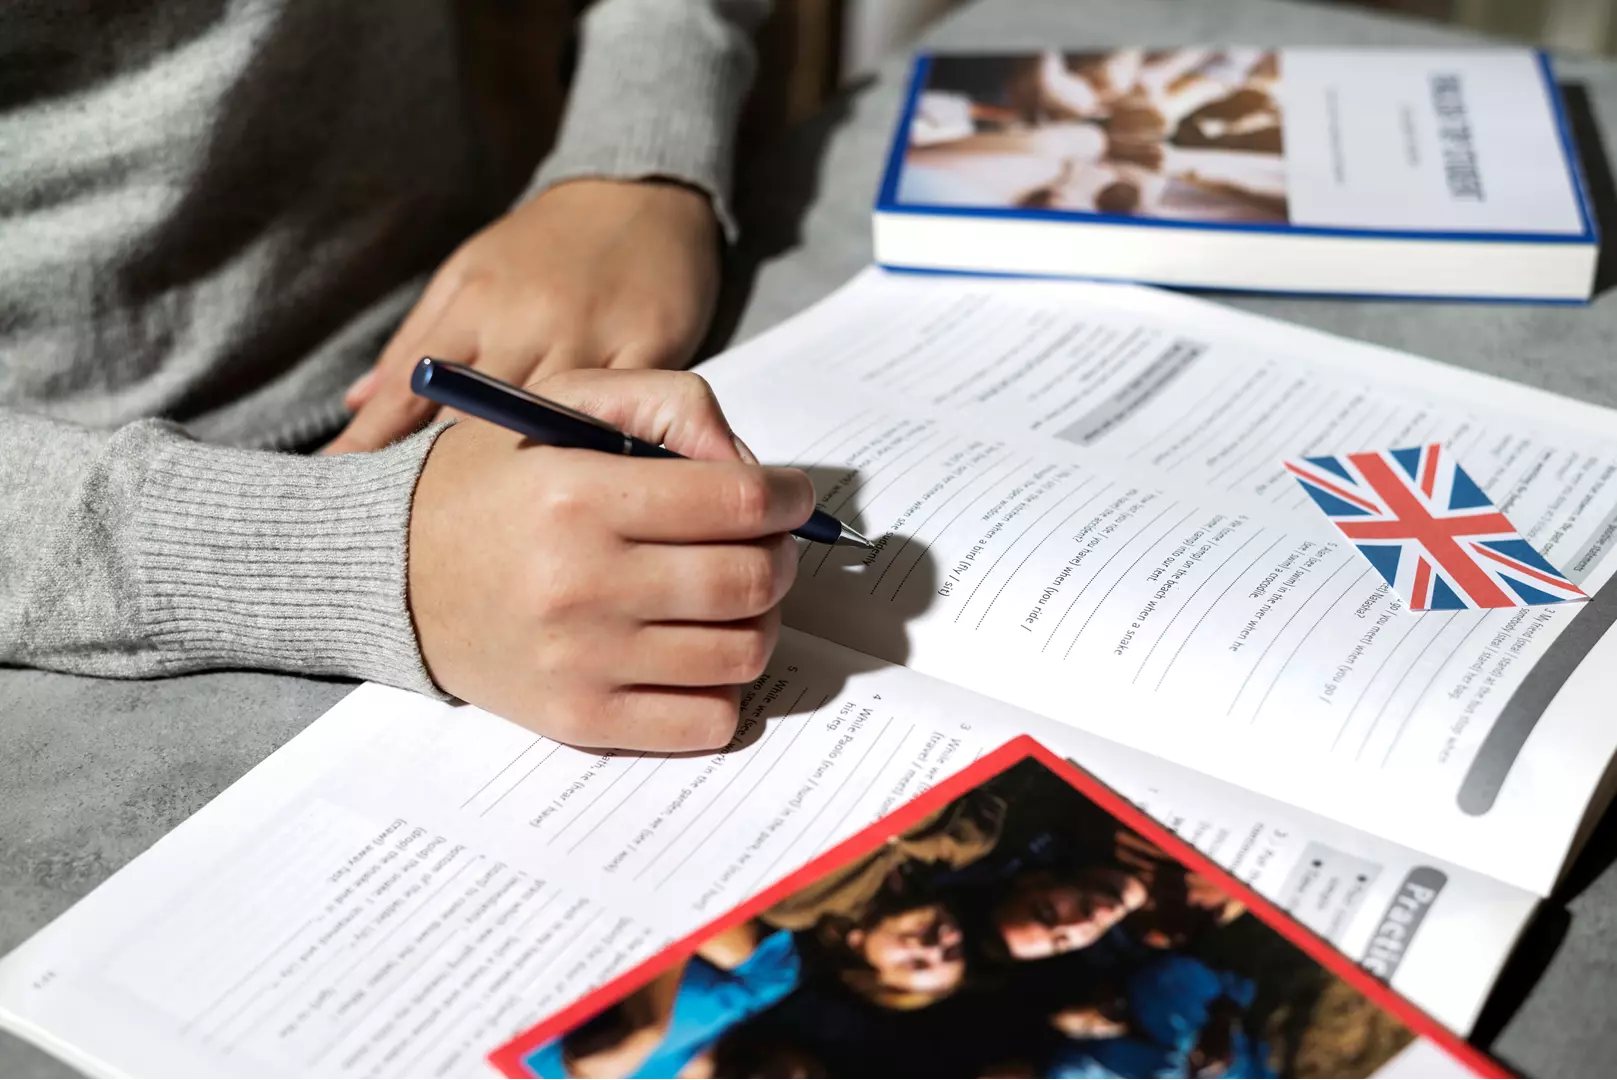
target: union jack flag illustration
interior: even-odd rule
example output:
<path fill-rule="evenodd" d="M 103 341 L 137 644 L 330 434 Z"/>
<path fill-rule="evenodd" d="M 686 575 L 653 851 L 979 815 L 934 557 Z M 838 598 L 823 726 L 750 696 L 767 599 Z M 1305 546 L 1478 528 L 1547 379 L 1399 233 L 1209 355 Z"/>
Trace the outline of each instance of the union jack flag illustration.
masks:
<path fill-rule="evenodd" d="M 1439 443 L 1425 446 L 1287 461 L 1285 465 L 1319 507 L 1364 556 L 1412 610 L 1445 610 L 1526 606 L 1588 599 L 1586 595 L 1537 552 Z"/>

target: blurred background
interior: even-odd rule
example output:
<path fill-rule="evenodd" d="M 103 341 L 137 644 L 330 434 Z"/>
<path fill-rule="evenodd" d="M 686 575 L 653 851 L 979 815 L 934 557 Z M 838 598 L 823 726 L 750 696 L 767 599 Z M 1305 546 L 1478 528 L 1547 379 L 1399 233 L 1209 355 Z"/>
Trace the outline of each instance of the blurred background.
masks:
<path fill-rule="evenodd" d="M 836 89 L 867 74 L 886 53 L 909 45 L 930 24 L 967 0 L 779 0 L 766 35 L 766 53 L 781 62 L 764 64 L 759 99 L 770 103 L 767 116 L 754 117 L 755 122 L 795 121 L 811 113 Z M 1617 0 L 1292 0 L 1292 2 L 1373 9 L 1467 27 L 1506 38 L 1572 53 L 1603 54 L 1617 53 Z M 1222 0 L 1175 0 L 1182 4 L 1218 3 Z"/>

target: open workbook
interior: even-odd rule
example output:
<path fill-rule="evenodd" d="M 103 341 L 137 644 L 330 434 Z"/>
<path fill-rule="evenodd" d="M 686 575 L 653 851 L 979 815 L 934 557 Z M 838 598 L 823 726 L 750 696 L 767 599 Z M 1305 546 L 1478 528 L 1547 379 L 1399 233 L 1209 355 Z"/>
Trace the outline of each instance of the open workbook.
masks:
<path fill-rule="evenodd" d="M 481 712 L 370 685 L 358 691 L 0 964 L 0 1024 L 97 1073 L 453 1076 L 487 1071 L 487 1052 L 557 1007 L 728 910 L 984 753 L 1025 732 L 1073 759 L 1443 1022 L 1465 1032 L 1536 901 L 1550 890 L 1600 808 L 1616 745 L 1617 636 L 1605 633 L 1617 611 L 1617 424 L 1612 411 L 1173 295 L 1130 286 L 907 277 L 868 272 L 813 309 L 704 367 L 733 423 L 761 458 L 808 468 L 825 508 L 879 540 L 869 552 L 806 545 L 771 669 L 746 691 L 734 741 L 711 755 L 664 757 L 568 749 Z M 1284 471 L 1283 458 L 1442 442 L 1540 551 L 1594 598 L 1587 603 L 1491 611 L 1408 613 Z"/>

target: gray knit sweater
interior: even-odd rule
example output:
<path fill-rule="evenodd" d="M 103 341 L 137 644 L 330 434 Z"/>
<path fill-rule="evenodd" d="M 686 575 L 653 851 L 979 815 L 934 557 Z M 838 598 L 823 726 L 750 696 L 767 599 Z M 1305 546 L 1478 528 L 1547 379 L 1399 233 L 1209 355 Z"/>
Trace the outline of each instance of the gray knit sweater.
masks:
<path fill-rule="evenodd" d="M 405 546 L 411 495 L 432 435 L 423 433 L 376 453 L 322 459 L 287 452 L 334 433 L 344 419 L 341 392 L 369 366 L 441 258 L 517 199 L 570 176 L 672 177 L 708 190 L 723 216 L 735 118 L 754 66 L 749 35 L 767 0 L 602 0 L 584 16 L 565 120 L 541 169 L 531 169 L 549 137 L 546 85 L 560 108 L 570 0 L 119 0 L 11 0 L 0 14 L 0 663 L 112 676 L 152 676 L 211 667 L 255 667 L 366 678 L 431 693 L 405 602 Z M 507 69 L 464 60 L 513 40 L 526 47 Z"/>

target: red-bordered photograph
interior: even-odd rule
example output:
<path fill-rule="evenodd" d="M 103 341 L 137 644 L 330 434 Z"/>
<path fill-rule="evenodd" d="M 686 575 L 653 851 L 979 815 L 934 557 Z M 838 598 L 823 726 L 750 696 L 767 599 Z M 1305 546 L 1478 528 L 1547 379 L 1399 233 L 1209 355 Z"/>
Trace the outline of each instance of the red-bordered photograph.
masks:
<path fill-rule="evenodd" d="M 1505 1076 L 1509 1074 L 1090 776 L 1027 737 L 1011 742 L 772 887 L 493 1052 L 489 1061 L 507 1077 L 681 1076 L 706 1077 L 929 1075 L 992 1077 L 1364 1077 L 1382 1073 Z"/>

